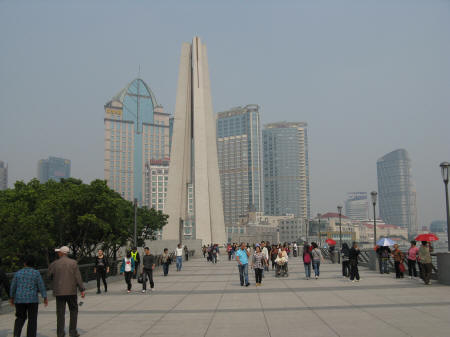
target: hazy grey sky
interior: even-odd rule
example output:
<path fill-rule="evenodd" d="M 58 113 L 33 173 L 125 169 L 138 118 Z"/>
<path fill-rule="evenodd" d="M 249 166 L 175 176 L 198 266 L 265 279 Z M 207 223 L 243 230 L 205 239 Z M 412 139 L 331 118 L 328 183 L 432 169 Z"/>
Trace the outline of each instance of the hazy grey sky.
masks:
<path fill-rule="evenodd" d="M 418 215 L 421 225 L 445 216 L 443 187 L 438 164 L 450 158 L 450 2 L 437 0 L 309 1 L 82 1 L 0 1 L 0 158 L 9 164 L 9 185 L 19 179 L 28 180 L 36 176 L 37 161 L 50 155 L 72 159 L 72 175 L 87 181 L 103 177 L 103 105 L 137 75 L 140 63 L 142 78 L 149 84 L 166 111 L 172 113 L 175 101 L 178 66 L 181 43 L 199 34 L 208 47 L 214 108 L 216 112 L 235 106 L 256 103 L 260 105 L 263 123 L 283 120 L 308 122 L 309 131 L 312 213 L 334 211 L 348 191 L 370 191 L 376 188 L 376 159 L 393 150 L 403 147 L 410 153 L 417 190 Z"/>

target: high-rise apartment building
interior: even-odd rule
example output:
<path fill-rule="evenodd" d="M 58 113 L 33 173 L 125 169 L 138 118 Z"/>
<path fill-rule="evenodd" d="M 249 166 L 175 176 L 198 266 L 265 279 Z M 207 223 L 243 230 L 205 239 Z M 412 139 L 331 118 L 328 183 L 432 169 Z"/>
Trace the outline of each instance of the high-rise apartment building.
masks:
<path fill-rule="evenodd" d="M 8 165 L 6 164 L 2 161 L 0 161 L 0 190 L 4 190 L 7 189 L 8 185 Z"/>
<path fill-rule="evenodd" d="M 38 179 L 41 183 L 45 183 L 49 180 L 59 181 L 64 178 L 70 178 L 71 165 L 71 161 L 67 159 L 55 157 L 50 157 L 47 159 L 43 159 L 39 160 L 38 165 Z"/>
<path fill-rule="evenodd" d="M 387 223 L 408 228 L 410 236 L 418 232 L 416 198 L 416 192 L 411 172 L 411 160 L 407 151 L 403 149 L 399 149 L 385 155 L 377 161 L 379 207 L 380 217 Z"/>
<path fill-rule="evenodd" d="M 163 107 L 157 104 L 156 98 L 150 88 L 143 80 L 138 78 L 131 82 L 108 102 L 104 105 L 105 113 L 104 123 L 105 132 L 104 174 L 109 186 L 120 194 L 126 199 L 131 201 L 137 198 L 139 205 L 144 205 L 144 200 L 151 200 L 150 196 L 146 198 L 146 172 L 151 166 L 151 160 L 169 160 L 169 114 L 163 112 Z"/>
<path fill-rule="evenodd" d="M 307 124 L 302 122 L 280 122 L 266 125 L 263 131 L 263 150 L 264 188 L 264 205 L 265 213 L 269 215 L 280 215 L 293 214 L 297 217 L 309 220 L 310 216 L 309 162 L 308 157 Z"/>
<path fill-rule="evenodd" d="M 347 199 L 345 203 L 345 215 L 351 219 L 360 221 L 367 220 L 369 216 L 369 209 L 368 196 L 367 192 L 348 192 Z"/>
<path fill-rule="evenodd" d="M 249 211 L 263 212 L 262 160 L 262 138 L 260 126 L 259 105 L 246 105 L 248 106 L 234 108 L 230 110 L 218 113 L 216 117 L 218 158 L 224 213 L 225 224 L 230 225 L 239 223 L 239 219 L 247 216 Z"/>

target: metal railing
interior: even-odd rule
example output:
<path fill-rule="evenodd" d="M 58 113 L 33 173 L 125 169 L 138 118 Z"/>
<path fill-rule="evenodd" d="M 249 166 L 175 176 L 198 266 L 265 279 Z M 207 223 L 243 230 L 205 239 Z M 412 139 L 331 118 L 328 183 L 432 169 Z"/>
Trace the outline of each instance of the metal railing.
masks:
<path fill-rule="evenodd" d="M 94 273 L 95 263 L 90 263 L 86 264 L 79 265 L 80 272 L 84 283 L 88 283 L 90 281 L 96 280 L 96 273 Z M 110 271 L 108 276 L 115 276 L 119 274 L 120 266 L 122 259 L 119 259 L 110 263 Z M 48 269 L 47 268 L 43 269 L 38 269 L 42 277 L 47 289 L 51 289 L 51 281 L 48 276 Z M 156 268 L 160 268 L 162 265 L 162 254 L 160 254 L 155 256 L 155 262 Z M 6 273 L 7 277 L 10 283 L 15 273 Z M 171 252 L 169 255 L 173 262 L 175 259 L 175 252 Z M 2 292 L 1 300 L 6 300 L 8 295 Z M 189 250 L 189 256 L 194 256 L 196 250 Z M 0 292 L 2 291 L 0 288 Z"/>

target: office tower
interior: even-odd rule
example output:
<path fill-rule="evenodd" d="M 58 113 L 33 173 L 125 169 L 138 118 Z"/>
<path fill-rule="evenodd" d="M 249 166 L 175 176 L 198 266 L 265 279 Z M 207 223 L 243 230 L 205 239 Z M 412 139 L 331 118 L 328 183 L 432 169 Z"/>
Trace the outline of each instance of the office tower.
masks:
<path fill-rule="evenodd" d="M 191 238 L 201 239 L 205 243 L 215 242 L 220 244 L 226 242 L 223 211 L 217 155 L 216 138 L 216 131 L 213 113 L 206 48 L 198 37 L 194 37 L 192 44 L 184 43 L 182 47 L 175 109 L 169 178 L 167 206 L 167 212 L 169 216 L 168 223 L 163 230 L 163 238 L 177 240 L 181 238 L 180 223 L 189 224 L 195 234 Z"/>
<path fill-rule="evenodd" d="M 8 185 L 8 165 L 6 164 L 2 161 L 0 161 L 0 190 L 4 190 L 7 189 Z"/>
<path fill-rule="evenodd" d="M 377 161 L 379 207 L 380 217 L 387 223 L 400 226 L 407 227 L 410 235 L 418 232 L 416 198 L 416 192 L 411 173 L 411 160 L 407 151 L 403 149 L 399 149 L 385 155 Z"/>
<path fill-rule="evenodd" d="M 50 157 L 47 159 L 43 159 L 39 160 L 38 165 L 38 178 L 41 183 L 45 183 L 49 180 L 59 181 L 63 178 L 70 178 L 71 161 L 67 159 L 55 157 Z"/>
<path fill-rule="evenodd" d="M 143 80 L 138 78 L 132 81 L 108 102 L 104 105 L 105 113 L 104 123 L 105 132 L 104 172 L 108 185 L 126 199 L 132 201 L 137 198 L 139 205 L 144 205 L 145 195 L 145 180 L 146 170 L 151 164 L 151 160 L 169 160 L 169 114 L 163 112 L 163 107 L 158 104 L 154 95 L 150 88 Z"/>
<path fill-rule="evenodd" d="M 349 192 L 347 195 L 347 199 L 345 203 L 345 215 L 351 219 L 360 221 L 367 220 L 369 216 L 369 209 L 368 196 L 367 192 Z"/>
<path fill-rule="evenodd" d="M 247 216 L 249 211 L 263 212 L 262 160 L 262 138 L 260 126 L 259 105 L 246 105 L 248 106 L 235 108 L 217 114 L 216 118 L 218 159 L 222 193 L 225 225 L 238 224 L 240 219 Z"/>
<path fill-rule="evenodd" d="M 265 213 L 269 215 L 280 215 L 293 214 L 297 217 L 309 220 L 310 214 L 309 168 L 308 154 L 307 131 L 307 124 L 302 122 L 280 122 L 266 125 L 263 131 L 263 150 L 264 188 L 264 205 Z"/>

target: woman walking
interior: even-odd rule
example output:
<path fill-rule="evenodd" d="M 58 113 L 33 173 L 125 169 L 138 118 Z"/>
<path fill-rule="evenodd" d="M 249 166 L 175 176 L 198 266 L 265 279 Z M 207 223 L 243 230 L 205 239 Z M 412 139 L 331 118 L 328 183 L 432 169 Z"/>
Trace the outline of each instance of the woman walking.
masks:
<path fill-rule="evenodd" d="M 315 242 L 311 242 L 313 243 L 311 244 L 313 248 L 311 253 L 312 257 L 312 262 L 314 270 L 315 275 L 315 279 L 318 279 L 320 275 L 320 264 L 322 260 L 323 262 L 323 257 L 321 252 L 316 243 Z"/>
<path fill-rule="evenodd" d="M 259 245 L 258 244 L 255 248 L 255 253 L 253 254 L 252 265 L 253 270 L 254 268 L 255 274 L 256 286 L 261 286 L 263 269 L 266 263 L 265 257 L 264 256 Z"/>
<path fill-rule="evenodd" d="M 347 243 L 343 243 L 342 246 L 341 252 L 342 262 L 342 275 L 345 279 L 346 278 L 350 276 L 350 271 L 349 256 L 350 250 Z"/>
<path fill-rule="evenodd" d="M 310 251 L 310 246 L 307 244 L 305 244 L 303 248 L 303 260 L 305 271 L 306 279 L 309 280 L 311 276 L 311 269 L 312 255 Z"/>
<path fill-rule="evenodd" d="M 358 258 L 360 251 L 356 242 L 354 242 L 349 252 L 349 256 L 350 274 L 350 280 L 355 283 L 355 277 L 358 283 L 360 279 L 358 267 Z"/>
<path fill-rule="evenodd" d="M 171 259 L 168 252 L 168 248 L 164 248 L 164 249 L 161 260 L 163 268 L 163 272 L 164 276 L 167 276 L 169 271 L 169 266 L 171 263 Z"/>
<path fill-rule="evenodd" d="M 121 267 L 120 272 L 120 274 L 124 274 L 125 277 L 125 281 L 127 285 L 127 292 L 130 293 L 132 288 L 131 279 L 135 269 L 135 262 L 131 255 L 131 251 L 127 251 L 126 257 L 123 258 Z"/>
<path fill-rule="evenodd" d="M 277 257 L 278 253 L 278 250 L 275 244 L 274 246 L 273 244 L 270 254 L 272 265 L 272 270 L 274 270 L 276 264 L 275 261 Z"/>
<path fill-rule="evenodd" d="M 96 258 L 95 261 L 94 273 L 96 274 L 97 286 L 97 294 L 101 294 L 100 285 L 100 279 L 102 279 L 104 287 L 104 291 L 107 292 L 107 287 L 106 276 L 108 272 L 109 274 L 109 266 L 108 259 L 104 256 L 103 252 L 104 251 L 100 249 Z"/>
<path fill-rule="evenodd" d="M 394 250 L 392 253 L 392 257 L 393 255 L 395 269 L 396 273 L 396 277 L 397 279 L 405 277 L 404 276 L 402 269 L 405 267 L 402 267 L 404 258 L 404 256 L 403 252 L 401 252 L 398 246 L 398 244 L 395 244 L 394 246 Z"/>

